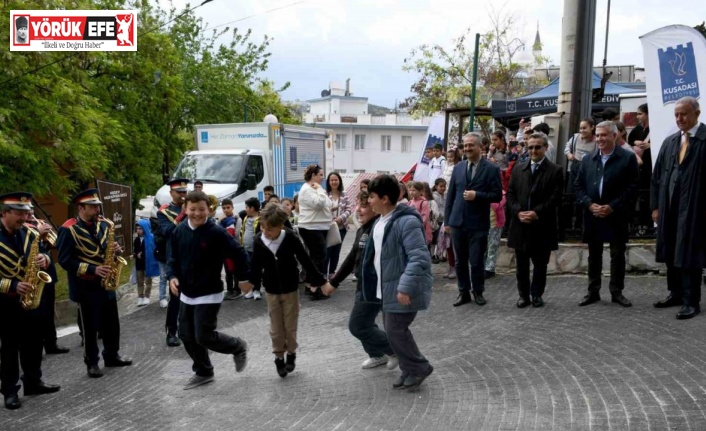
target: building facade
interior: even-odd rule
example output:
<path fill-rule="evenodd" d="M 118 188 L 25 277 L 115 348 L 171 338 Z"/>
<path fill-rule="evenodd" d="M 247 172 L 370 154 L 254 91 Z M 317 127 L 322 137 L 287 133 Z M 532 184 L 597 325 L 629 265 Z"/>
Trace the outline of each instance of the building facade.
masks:
<path fill-rule="evenodd" d="M 414 118 L 406 113 L 370 114 L 367 97 L 355 97 L 350 93 L 348 83 L 345 87 L 331 82 L 330 89 L 322 92 L 322 97 L 308 101 L 309 105 L 309 112 L 305 114 L 304 123 L 308 126 L 325 128 L 330 131 L 331 137 L 326 150 L 326 161 L 328 170 L 344 173 L 405 173 L 418 161 L 431 117 Z"/>

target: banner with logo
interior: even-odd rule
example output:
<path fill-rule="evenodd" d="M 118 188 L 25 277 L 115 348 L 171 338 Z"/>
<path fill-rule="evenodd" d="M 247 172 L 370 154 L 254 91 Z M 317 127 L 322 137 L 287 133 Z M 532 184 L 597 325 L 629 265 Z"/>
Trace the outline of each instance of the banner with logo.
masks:
<path fill-rule="evenodd" d="M 137 11 L 123 10 L 11 10 L 10 15 L 10 29 L 9 34 L 11 51 L 137 51 Z"/>
<path fill-rule="evenodd" d="M 423 147 L 422 146 L 420 155 L 418 159 L 413 177 L 414 181 L 423 181 L 427 182 L 429 178 L 429 165 L 432 160 L 424 156 L 427 148 L 433 148 L 434 145 L 438 143 L 444 145 L 444 133 L 445 117 L 440 115 L 433 117 L 428 127 Z"/>
<path fill-rule="evenodd" d="M 123 256 L 128 256 L 132 254 L 134 224 L 133 220 L 131 188 L 130 186 L 98 180 L 96 182 L 102 204 L 102 215 L 114 222 L 115 234 L 115 241 L 119 243 L 123 250 Z"/>
<path fill-rule="evenodd" d="M 674 117 L 674 105 L 680 98 L 688 96 L 699 99 L 702 92 L 706 91 L 706 39 L 695 29 L 682 25 L 672 25 L 655 30 L 640 37 L 642 43 L 646 78 L 647 99 L 649 114 L 650 137 L 653 161 L 655 160 L 665 138 L 678 131 Z M 706 123 L 706 107 L 702 106 L 700 121 Z"/>

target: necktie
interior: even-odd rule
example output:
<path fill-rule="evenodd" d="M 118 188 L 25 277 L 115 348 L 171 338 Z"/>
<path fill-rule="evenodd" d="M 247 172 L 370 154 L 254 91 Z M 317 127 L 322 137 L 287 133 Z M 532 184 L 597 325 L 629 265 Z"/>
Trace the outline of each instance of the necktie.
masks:
<path fill-rule="evenodd" d="M 475 173 L 476 165 L 469 161 L 468 164 L 468 168 L 467 166 L 468 171 L 470 174 L 470 179 L 473 180 Z"/>
<path fill-rule="evenodd" d="M 538 166 L 538 164 L 536 163 L 532 163 L 531 165 L 532 175 L 534 175 Z"/>
<path fill-rule="evenodd" d="M 678 159 L 680 164 L 681 164 L 684 158 L 688 148 L 689 144 L 689 132 L 684 132 L 682 135 L 682 141 L 679 153 Z"/>

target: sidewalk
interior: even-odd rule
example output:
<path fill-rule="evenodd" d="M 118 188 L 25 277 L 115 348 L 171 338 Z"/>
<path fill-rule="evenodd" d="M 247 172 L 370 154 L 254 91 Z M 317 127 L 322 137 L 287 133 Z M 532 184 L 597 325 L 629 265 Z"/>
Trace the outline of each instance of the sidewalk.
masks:
<path fill-rule="evenodd" d="M 212 353 L 216 374 L 215 383 L 186 392 L 181 387 L 191 375 L 191 362 L 183 348 L 167 348 L 163 332 L 165 312 L 154 303 L 122 317 L 122 354 L 135 358 L 134 367 L 107 370 L 104 378 L 93 380 L 86 377 L 77 333 L 61 339 L 73 350 L 67 355 L 47 357 L 43 366 L 45 381 L 63 385 L 60 393 L 22 399 L 24 407 L 16 411 L 0 410 L 0 429 L 5 430 L 339 430 L 641 430 L 653 429 L 706 430 L 706 315 L 687 321 L 675 321 L 676 309 L 655 310 L 651 302 L 666 295 L 663 277 L 627 277 L 625 294 L 635 305 L 627 310 L 609 302 L 606 278 L 602 303 L 580 308 L 576 304 L 585 293 L 586 276 L 550 277 L 543 309 L 517 309 L 514 275 L 489 279 L 486 290 L 487 306 L 451 307 L 457 293 L 437 275 L 431 310 L 419 314 L 412 329 L 421 349 L 436 368 L 417 394 L 390 388 L 399 373 L 384 369 L 362 370 L 359 365 L 366 357 L 358 341 L 350 335 L 347 327 L 355 286 L 346 281 L 330 300 L 315 302 L 302 298 L 297 369 L 284 380 L 277 376 L 273 362 L 265 301 L 228 301 L 223 304 L 218 325 L 222 331 L 245 338 L 249 344 L 249 365 L 242 374 L 235 374 L 231 357 Z M 436 272 L 443 271 L 443 264 L 434 266 Z"/>

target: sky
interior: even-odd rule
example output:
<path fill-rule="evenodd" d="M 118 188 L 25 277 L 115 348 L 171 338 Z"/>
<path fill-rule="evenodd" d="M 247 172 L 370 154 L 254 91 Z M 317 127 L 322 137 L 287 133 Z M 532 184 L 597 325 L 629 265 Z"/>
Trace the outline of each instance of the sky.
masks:
<path fill-rule="evenodd" d="M 269 48 L 271 54 L 269 68 L 262 76 L 275 82 L 278 87 L 289 81 L 291 86 L 281 94 L 284 100 L 307 100 L 320 97 L 321 90 L 328 89 L 330 80 L 343 83 L 351 78 L 351 90 L 355 96 L 367 96 L 370 103 L 389 107 L 411 95 L 410 87 L 419 76 L 402 70 L 403 62 L 414 48 L 424 44 L 437 44 L 451 48 L 453 40 L 463 34 L 467 28 L 482 34 L 490 29 L 490 14 L 512 15 L 517 22 L 517 36 L 531 47 L 538 25 L 545 55 L 555 64 L 560 64 L 563 0 L 390 0 L 214 0 L 194 12 L 212 27 L 238 20 L 234 25 L 243 30 L 252 29 L 254 40 L 261 41 L 265 34 L 273 39 Z M 671 2 L 660 0 L 612 0 L 611 5 L 607 64 L 643 66 L 639 36 L 661 27 L 672 24 L 696 25 L 706 19 L 706 8 L 701 0 L 680 0 L 678 8 Z M 608 0 L 597 0 L 597 8 L 594 65 L 602 65 L 604 49 Z M 174 7 L 181 8 L 188 2 L 183 0 L 173 0 Z M 158 0 L 165 5 L 168 0 Z"/>

